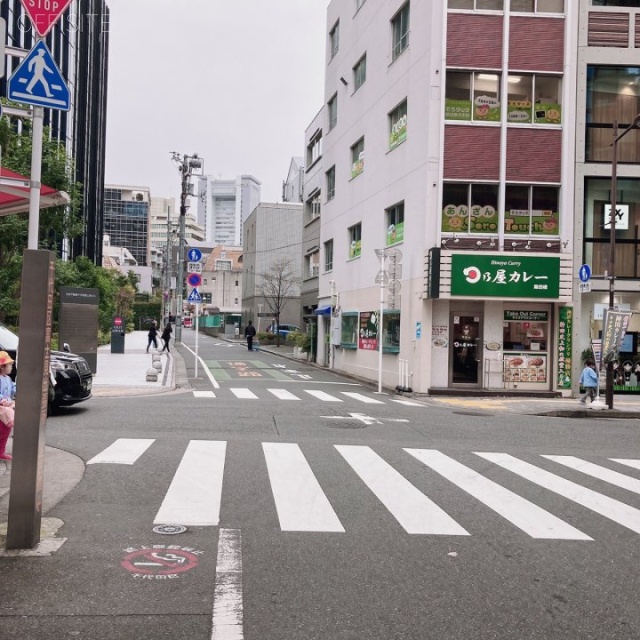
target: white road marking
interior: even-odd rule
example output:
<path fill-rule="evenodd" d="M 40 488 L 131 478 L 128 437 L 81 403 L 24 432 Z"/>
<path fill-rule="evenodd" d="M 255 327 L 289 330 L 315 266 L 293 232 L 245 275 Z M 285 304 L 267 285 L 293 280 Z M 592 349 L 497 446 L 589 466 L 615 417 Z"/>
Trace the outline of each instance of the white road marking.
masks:
<path fill-rule="evenodd" d="M 553 515 L 518 495 L 436 450 L 414 449 L 404 448 L 405 451 L 471 495 L 532 537 L 539 539 L 591 540 L 590 537 Z"/>
<path fill-rule="evenodd" d="M 208 377 L 214 389 L 219 389 L 220 386 L 208 367 L 206 365 L 205 361 L 199 356 L 197 356 L 199 362 L 200 362 L 205 373 Z M 196 357 L 196 353 L 192 349 L 183 343 L 181 344 Z"/>
<path fill-rule="evenodd" d="M 133 465 L 138 459 L 155 441 L 155 439 L 118 439 L 103 451 L 92 458 L 86 464 L 120 464 Z"/>
<path fill-rule="evenodd" d="M 398 399 L 391 399 L 391 401 L 404 406 L 416 406 L 423 407 L 426 406 L 422 404 L 417 402 L 413 402 L 408 400 Z"/>
<path fill-rule="evenodd" d="M 549 459 L 603 481 L 628 490 L 635 493 L 640 494 L 640 480 L 583 460 L 573 456 L 543 455 L 542 457 Z"/>
<path fill-rule="evenodd" d="M 237 529 L 220 529 L 219 536 L 214 595 L 211 640 L 243 640 L 244 636 L 243 629 L 242 560 L 242 552 L 241 531 Z"/>
<path fill-rule="evenodd" d="M 397 520 L 406 531 L 411 534 L 462 535 L 469 535 L 469 533 L 432 501 L 422 493 L 369 447 L 365 446 L 335 445 L 335 447 L 357 474 Z"/>
<path fill-rule="evenodd" d="M 251 391 L 247 388 L 230 388 L 231 392 L 239 399 L 258 399 L 258 397 Z"/>
<path fill-rule="evenodd" d="M 640 460 L 634 459 L 617 459 L 611 458 L 610 460 L 629 467 L 640 470 Z"/>
<path fill-rule="evenodd" d="M 640 534 L 640 511 L 621 502 L 572 482 L 526 462 L 517 459 L 509 454 L 499 453 L 475 453 L 477 455 L 498 465 L 532 482 L 579 504 L 635 532 Z"/>
<path fill-rule="evenodd" d="M 301 400 L 292 393 L 284 389 L 268 389 L 268 391 L 281 400 Z"/>
<path fill-rule="evenodd" d="M 364 403 L 373 404 L 385 404 L 382 401 L 375 399 L 369 397 L 355 392 L 341 392 L 342 394 L 354 399 L 358 400 Z"/>
<path fill-rule="evenodd" d="M 184 454 L 161 506 L 154 520 L 154 524 L 179 524 L 189 526 L 218 526 L 226 450 L 226 441 L 213 441 L 191 440 Z"/>
<path fill-rule="evenodd" d="M 318 390 L 305 390 L 305 392 L 314 397 L 325 402 L 343 402 L 343 400 L 333 396 L 325 392 Z"/>
<path fill-rule="evenodd" d="M 281 528 L 285 531 L 344 532 L 344 529 L 298 445 L 293 443 L 262 443 L 272 490 Z"/>
<path fill-rule="evenodd" d="M 216 397 L 214 392 L 212 391 L 198 391 L 194 390 L 192 395 L 196 398 L 214 398 Z"/>

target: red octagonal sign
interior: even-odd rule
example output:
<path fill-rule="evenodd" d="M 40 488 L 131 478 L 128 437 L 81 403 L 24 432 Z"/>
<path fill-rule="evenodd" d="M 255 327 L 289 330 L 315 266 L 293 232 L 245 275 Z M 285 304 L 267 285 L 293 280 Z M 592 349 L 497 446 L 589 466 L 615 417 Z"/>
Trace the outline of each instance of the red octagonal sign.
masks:
<path fill-rule="evenodd" d="M 41 36 L 45 36 L 50 30 L 70 4 L 72 0 L 22 0 L 22 3 L 34 26 L 37 32 Z"/>

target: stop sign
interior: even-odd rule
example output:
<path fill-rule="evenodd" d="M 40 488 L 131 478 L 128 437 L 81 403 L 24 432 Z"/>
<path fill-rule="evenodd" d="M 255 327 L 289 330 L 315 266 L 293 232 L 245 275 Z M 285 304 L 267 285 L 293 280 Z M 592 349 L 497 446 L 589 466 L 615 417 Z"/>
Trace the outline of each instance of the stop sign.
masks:
<path fill-rule="evenodd" d="M 22 0 L 25 11 L 29 16 L 37 32 L 41 36 L 45 36 L 50 30 L 70 4 L 72 0 Z"/>

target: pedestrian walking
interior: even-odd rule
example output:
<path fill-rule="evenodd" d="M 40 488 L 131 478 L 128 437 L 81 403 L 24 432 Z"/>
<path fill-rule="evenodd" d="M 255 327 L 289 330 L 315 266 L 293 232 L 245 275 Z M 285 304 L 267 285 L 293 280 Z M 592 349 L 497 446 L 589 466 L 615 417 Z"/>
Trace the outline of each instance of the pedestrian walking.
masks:
<path fill-rule="evenodd" d="M 244 331 L 244 335 L 247 341 L 248 351 L 253 351 L 253 339 L 256 334 L 256 330 L 250 319 Z"/>
<path fill-rule="evenodd" d="M 0 460 L 12 460 L 12 456 L 6 452 L 6 445 L 14 425 L 16 384 L 10 377 L 14 361 L 6 351 L 0 351 Z"/>
<path fill-rule="evenodd" d="M 161 338 L 164 343 L 162 351 L 166 350 L 169 354 L 170 350 L 169 347 L 169 343 L 171 338 L 172 330 L 171 324 L 172 323 L 168 322 L 163 331 L 161 335 Z"/>
<path fill-rule="evenodd" d="M 598 375 L 595 369 L 595 362 L 591 359 L 587 359 L 585 362 L 585 368 L 584 368 L 580 378 L 580 385 L 585 388 L 585 394 L 580 398 L 579 402 L 584 405 L 588 396 L 592 402 L 595 399 L 598 386 Z"/>
<path fill-rule="evenodd" d="M 157 350 L 158 346 L 157 333 L 158 335 L 157 326 L 157 321 L 153 320 L 150 328 L 148 334 L 148 342 L 146 352 L 149 353 L 149 349 L 152 343 Z"/>

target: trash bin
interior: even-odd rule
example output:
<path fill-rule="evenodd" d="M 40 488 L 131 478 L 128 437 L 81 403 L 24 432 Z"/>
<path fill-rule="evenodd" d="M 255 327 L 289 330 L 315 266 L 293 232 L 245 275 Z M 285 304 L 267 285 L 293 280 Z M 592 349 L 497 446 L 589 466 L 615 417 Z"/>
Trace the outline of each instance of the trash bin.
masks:
<path fill-rule="evenodd" d="M 124 354 L 125 344 L 125 326 L 123 318 L 120 316 L 114 316 L 112 321 L 111 334 L 111 353 L 120 353 Z"/>

